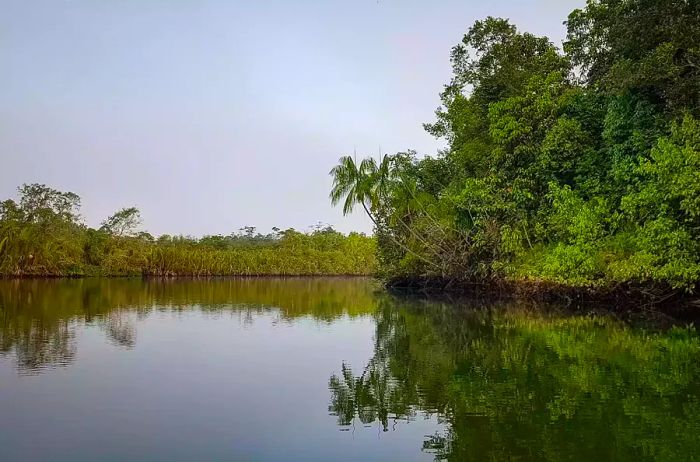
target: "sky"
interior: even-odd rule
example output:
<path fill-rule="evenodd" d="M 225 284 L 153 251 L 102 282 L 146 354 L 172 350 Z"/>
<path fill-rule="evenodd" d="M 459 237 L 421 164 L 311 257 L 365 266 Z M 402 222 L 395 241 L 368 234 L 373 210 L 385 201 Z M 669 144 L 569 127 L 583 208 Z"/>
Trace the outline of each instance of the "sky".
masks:
<path fill-rule="evenodd" d="M 358 157 L 416 149 L 421 155 L 433 155 L 445 144 L 423 131 L 422 124 L 433 120 L 441 89 L 451 76 L 449 53 L 474 21 L 489 16 L 507 17 L 522 30 L 549 37 L 559 46 L 565 34 L 564 20 L 572 9 L 583 6 L 585 0 L 444 0 L 246 1 L 220 0 L 0 0 L 0 199 L 16 198 L 16 187 L 24 183 L 39 183 L 81 195 L 83 221 L 94 227 L 119 208 L 135 206 L 141 210 L 144 229 L 154 234 L 227 234 L 249 225 L 266 232 L 272 227 L 304 229 L 321 221 L 343 231 L 371 231 L 371 223 L 359 209 L 347 218 L 327 200 L 332 180 L 327 174 L 341 155 L 357 152 Z"/>

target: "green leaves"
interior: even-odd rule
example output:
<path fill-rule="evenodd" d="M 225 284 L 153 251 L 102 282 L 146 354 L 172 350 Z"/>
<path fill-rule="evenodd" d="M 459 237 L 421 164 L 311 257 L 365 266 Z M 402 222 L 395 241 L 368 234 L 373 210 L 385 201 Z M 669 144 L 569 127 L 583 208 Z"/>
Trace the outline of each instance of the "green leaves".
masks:
<path fill-rule="evenodd" d="M 141 224 L 141 220 L 140 211 L 134 207 L 124 208 L 115 213 L 102 223 L 100 230 L 116 236 L 127 236 L 136 234 L 138 226 Z"/>
<path fill-rule="evenodd" d="M 428 132 L 447 141 L 448 147 L 433 158 L 396 154 L 380 188 L 375 180 L 356 180 L 362 193 L 348 196 L 351 203 L 368 203 L 382 237 L 378 240 L 383 275 L 438 276 L 462 281 L 514 276 L 550 280 L 573 285 L 610 285 L 622 282 L 663 283 L 693 291 L 699 280 L 700 243 L 700 127 L 693 114 L 700 114 L 700 3 L 681 0 L 589 0 L 585 8 L 570 13 L 564 55 L 546 38 L 519 31 L 506 20 L 490 17 L 475 23 L 451 52 L 453 75 L 441 94 L 442 105 L 436 112 L 436 122 L 424 126 Z M 371 179 L 373 172 L 357 176 Z"/>
<path fill-rule="evenodd" d="M 656 147 L 652 149 L 650 158 L 642 160 L 637 171 L 645 181 L 639 191 L 623 199 L 628 206 L 644 214 L 641 209 L 655 206 L 658 211 L 692 225 L 700 226 L 700 122 L 687 115 L 681 123 L 674 125 L 671 137 L 659 139 Z"/>
<path fill-rule="evenodd" d="M 356 205 L 362 205 L 372 220 L 376 220 L 368 208 L 368 204 L 376 203 L 377 199 L 377 187 L 379 183 L 378 168 L 376 162 L 371 158 L 363 159 L 358 166 L 353 158 L 347 155 L 340 158 L 339 162 L 329 173 L 333 178 L 333 186 L 330 194 L 331 204 L 336 205 L 343 201 L 343 214 L 346 215 L 352 212 Z"/>
<path fill-rule="evenodd" d="M 609 0 L 589 0 L 585 8 L 572 12 L 567 22 L 568 35 L 564 48 L 573 63 L 581 69 L 587 82 L 596 89 L 614 95 L 643 94 L 666 112 L 681 114 L 686 110 L 698 115 L 700 96 L 700 55 L 698 45 L 700 41 L 700 6 L 696 1 L 679 0 L 631 1 Z"/>
<path fill-rule="evenodd" d="M 80 197 L 72 192 L 63 192 L 49 187 L 43 184 L 33 183 L 35 184 L 25 184 L 18 188 L 20 196 L 19 204 L 19 208 L 24 219 L 31 222 L 49 224 L 57 221 L 61 221 L 73 224 L 79 224 L 79 219 Z"/>

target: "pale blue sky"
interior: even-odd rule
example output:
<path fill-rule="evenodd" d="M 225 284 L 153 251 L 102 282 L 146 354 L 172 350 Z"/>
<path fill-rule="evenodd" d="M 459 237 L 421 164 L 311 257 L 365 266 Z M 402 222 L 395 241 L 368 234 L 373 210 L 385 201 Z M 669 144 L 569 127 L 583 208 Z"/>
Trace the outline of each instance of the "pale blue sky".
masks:
<path fill-rule="evenodd" d="M 370 222 L 358 212 L 346 218 L 327 199 L 331 179 L 326 174 L 340 156 L 356 148 L 359 155 L 412 149 L 433 155 L 442 144 L 424 132 L 421 124 L 432 120 L 442 86 L 450 77 L 449 52 L 475 20 L 490 15 L 510 18 L 521 29 L 550 37 L 558 46 L 566 31 L 562 23 L 570 10 L 584 4 L 584 0 L 401 1 L 397 0 L 312 1 L 106 0 L 0 0 L 0 199 L 15 196 L 16 185 L 38 181 L 82 196 L 84 221 L 94 226 L 119 207 L 135 205 L 141 209 L 145 228 L 155 234 L 227 234 L 245 225 L 304 229 L 320 220 L 343 230 L 370 231 Z"/>

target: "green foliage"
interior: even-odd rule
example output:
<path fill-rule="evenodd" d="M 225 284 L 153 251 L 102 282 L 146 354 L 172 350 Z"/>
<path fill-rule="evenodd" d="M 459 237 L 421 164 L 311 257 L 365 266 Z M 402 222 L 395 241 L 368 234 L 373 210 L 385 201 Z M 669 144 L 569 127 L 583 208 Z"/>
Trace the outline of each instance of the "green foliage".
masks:
<path fill-rule="evenodd" d="M 268 235 L 262 235 L 250 226 L 228 236 L 205 236 L 201 238 L 162 236 L 156 239 L 144 232 L 137 232 L 141 213 L 135 208 L 122 209 L 105 221 L 100 229 L 91 229 L 80 223 L 78 214 L 79 200 L 77 195 L 54 190 L 41 185 L 25 185 L 20 190 L 20 203 L 8 199 L 0 204 L 0 276 L 82 276 L 97 275 L 120 276 L 145 275 L 163 276 L 266 275 L 358 275 L 371 274 L 375 266 L 375 241 L 370 237 L 355 233 L 344 235 L 327 226 L 317 226 L 311 233 L 302 233 L 291 229 L 281 232 L 277 229 Z"/>
<path fill-rule="evenodd" d="M 597 89 L 616 94 L 644 94 L 653 102 L 662 106 L 664 111 L 681 112 L 690 109 L 698 115 L 700 100 L 700 7 L 697 1 L 679 0 L 588 0 L 586 7 L 572 12 L 568 19 L 568 38 L 563 47 L 573 63 L 581 68 L 587 81 Z"/>
<path fill-rule="evenodd" d="M 124 208 L 115 213 L 102 223 L 100 230 L 115 236 L 122 236 L 133 235 L 136 231 L 136 229 L 141 223 L 140 211 L 134 207 Z"/>
<path fill-rule="evenodd" d="M 479 282 L 496 278 L 538 279 L 579 286 L 612 286 L 621 283 L 659 285 L 693 291 L 700 280 L 700 96 L 700 4 L 683 0 L 589 0 L 585 8 L 570 14 L 564 54 L 547 39 L 519 31 L 505 20 L 492 18 L 476 22 L 451 53 L 453 76 L 443 92 L 435 123 L 424 125 L 428 132 L 447 141 L 449 147 L 434 157 L 419 158 L 415 152 L 399 153 L 383 160 L 387 167 L 382 182 L 369 181 L 363 201 L 377 228 L 380 273 L 388 279 L 438 277 L 453 280 Z"/>

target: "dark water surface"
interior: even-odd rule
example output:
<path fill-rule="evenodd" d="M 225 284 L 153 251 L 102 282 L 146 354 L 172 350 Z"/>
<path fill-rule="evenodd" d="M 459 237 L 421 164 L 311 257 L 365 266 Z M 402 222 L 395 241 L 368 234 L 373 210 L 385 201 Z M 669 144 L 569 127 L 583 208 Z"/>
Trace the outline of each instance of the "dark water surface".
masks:
<path fill-rule="evenodd" d="M 400 299 L 375 292 L 371 282 L 363 279 L 282 279 L 141 281 L 142 280 L 0 280 L 0 461 L 113 461 L 136 460 L 180 461 L 203 460 L 249 461 L 578 460 L 582 461 L 623 460 L 694 460 L 700 457 L 700 336 L 685 327 L 632 327 L 608 316 L 576 315 L 524 304 L 448 303 Z"/>

